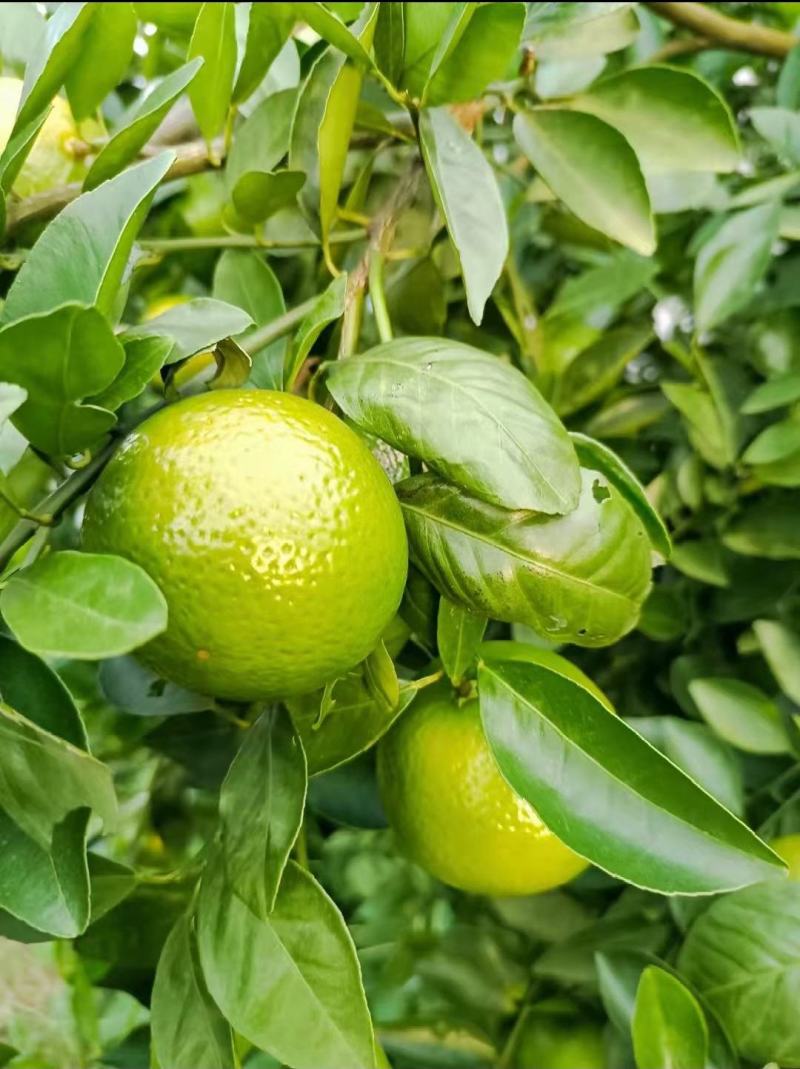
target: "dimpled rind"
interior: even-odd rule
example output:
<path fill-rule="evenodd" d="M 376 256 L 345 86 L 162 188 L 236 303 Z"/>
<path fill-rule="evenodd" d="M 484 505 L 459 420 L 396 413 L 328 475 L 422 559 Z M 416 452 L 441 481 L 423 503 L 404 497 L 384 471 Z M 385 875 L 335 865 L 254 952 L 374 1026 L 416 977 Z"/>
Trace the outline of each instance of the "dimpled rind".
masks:
<path fill-rule="evenodd" d="M 403 849 L 410 857 L 443 882 L 471 893 L 502 896 L 523 895 L 548 890 L 566 883 L 585 869 L 588 864 L 551 833 L 528 802 L 516 795 L 502 777 L 483 734 L 477 699 L 470 700 L 458 707 L 448 688 L 434 688 L 420 696 L 380 743 L 378 753 L 378 778 L 385 811 Z"/>
<path fill-rule="evenodd" d="M 84 546 L 94 551 L 120 554 L 140 565 L 162 589 L 169 606 L 168 630 L 140 651 L 143 660 L 163 676 L 198 692 L 236 700 L 270 699 L 310 691 L 354 666 L 373 649 L 400 603 L 407 570 L 407 544 L 401 512 L 390 483 L 364 443 L 345 424 L 322 407 L 292 395 L 262 390 L 217 390 L 183 400 L 148 418 L 128 437 L 107 466 L 88 499 L 83 528 Z"/>

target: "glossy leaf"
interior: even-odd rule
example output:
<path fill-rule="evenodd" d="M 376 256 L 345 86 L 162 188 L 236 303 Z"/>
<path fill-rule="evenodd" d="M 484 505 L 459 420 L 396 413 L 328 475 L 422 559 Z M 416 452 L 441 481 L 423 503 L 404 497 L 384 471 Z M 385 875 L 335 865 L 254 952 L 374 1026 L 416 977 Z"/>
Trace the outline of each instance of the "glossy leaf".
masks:
<path fill-rule="evenodd" d="M 464 27 L 460 26 L 454 17 L 450 24 L 454 31 L 440 40 L 423 95 L 423 100 L 428 106 L 477 100 L 490 83 L 503 80 L 507 74 L 517 52 L 525 16 L 524 4 L 518 3 L 500 3 L 502 4 L 455 5 L 461 12 L 472 9 Z"/>
<path fill-rule="evenodd" d="M 689 683 L 690 694 L 703 717 L 719 736 L 738 748 L 747 752 L 765 754 L 778 754 L 788 752 L 788 741 L 777 706 L 759 689 L 741 680 L 730 678 L 698 678 Z"/>
<path fill-rule="evenodd" d="M 237 73 L 233 94 L 233 101 L 239 104 L 252 94 L 283 47 L 291 32 L 294 21 L 292 5 L 287 2 L 251 3 L 244 50 Z"/>
<path fill-rule="evenodd" d="M 105 318 L 95 309 L 69 303 L 49 314 L 38 315 L 14 322 L 0 331 L 0 378 L 16 383 L 27 391 L 27 399 L 12 417 L 14 424 L 33 445 L 54 456 L 74 454 L 99 440 L 116 421 L 111 412 L 94 404 L 81 404 L 83 400 L 107 388 L 124 365 L 123 349 Z M 35 363 L 30 358 L 31 352 L 38 354 Z"/>
<path fill-rule="evenodd" d="M 101 3 L 96 5 L 96 10 L 81 39 L 79 52 L 66 74 L 65 85 L 71 109 L 76 121 L 91 117 L 104 99 L 125 78 L 131 58 L 137 27 L 137 17 L 131 3 L 119 2 L 112 5 Z"/>
<path fill-rule="evenodd" d="M 205 139 L 209 142 L 221 132 L 226 120 L 232 97 L 236 63 L 236 41 L 233 3 L 203 3 L 195 23 L 187 55 L 188 61 L 201 56 L 204 62 L 202 68 L 193 81 L 189 89 L 189 95 L 198 124 Z"/>
<path fill-rule="evenodd" d="M 730 216 L 711 238 L 702 245 L 695 260 L 694 279 L 695 311 L 698 330 L 707 330 L 728 318 L 754 297 L 759 283 L 768 265 L 771 248 L 777 237 L 779 218 L 779 204 L 773 201 Z"/>
<path fill-rule="evenodd" d="M 198 939 L 203 970 L 210 994 L 234 1029 L 256 1046 L 270 1051 L 276 1058 L 298 1069 L 372 1067 L 374 1063 L 372 1031 L 355 951 L 340 913 L 313 877 L 293 862 L 288 863 L 273 911 L 266 920 L 260 920 L 225 886 L 219 865 L 206 870 L 201 889 L 198 918 Z"/>
<path fill-rule="evenodd" d="M 0 636 L 0 700 L 40 727 L 79 748 L 86 749 L 87 743 L 86 732 L 75 704 L 67 688 L 56 673 L 40 658 L 20 646 L 5 636 Z"/>
<path fill-rule="evenodd" d="M 458 256 L 466 290 L 469 313 L 475 323 L 481 324 L 485 305 L 501 273 L 508 251 L 508 234 L 505 213 L 494 173 L 481 151 L 446 108 L 431 108 L 421 112 L 419 128 L 420 143 L 428 179 Z"/>
<path fill-rule="evenodd" d="M 770 1062 L 789 1065 L 800 1060 L 800 1025 L 796 1010 L 800 986 L 800 883 L 789 881 L 770 881 L 715 900 L 697 919 L 688 932 L 679 959 L 680 969 L 717 1014 L 743 1057 L 758 1064 Z"/>
<path fill-rule="evenodd" d="M 458 685 L 475 660 L 487 625 L 487 618 L 447 599 L 443 596 L 440 600 L 437 624 L 437 645 L 444 669 L 454 685 Z"/>
<path fill-rule="evenodd" d="M 664 66 L 648 66 L 626 71 L 602 80 L 596 86 L 572 99 L 569 106 L 594 115 L 617 129 L 632 147 L 645 171 L 715 171 L 728 172 L 736 168 L 740 155 L 736 127 L 724 99 L 704 80 L 692 71 Z"/>
<path fill-rule="evenodd" d="M 124 118 L 123 122 L 100 151 L 91 166 L 84 181 L 84 189 L 90 190 L 120 172 L 139 152 L 158 128 L 169 110 L 194 79 L 203 63 L 203 58 L 197 58 L 165 76 L 147 93 L 139 99 Z"/>
<path fill-rule="evenodd" d="M 90 398 L 92 404 L 111 411 L 116 411 L 123 404 L 139 396 L 163 366 L 173 347 L 171 339 L 159 336 L 136 338 L 130 338 L 123 335 L 121 339 L 124 351 L 124 365 L 114 379 L 104 390 Z"/>
<path fill-rule="evenodd" d="M 647 532 L 653 546 L 664 558 L 669 558 L 673 549 L 669 532 L 662 518 L 650 502 L 644 488 L 634 474 L 616 453 L 602 443 L 577 432 L 572 432 L 571 437 L 576 449 L 580 463 L 586 468 L 601 472 L 615 487 L 633 509 Z"/>
<path fill-rule="evenodd" d="M 763 654 L 782 690 L 791 700 L 800 706 L 800 634 L 784 624 L 773 620 L 755 620 L 753 626 Z"/>
<path fill-rule="evenodd" d="M 655 231 L 647 192 L 639 163 L 633 150 L 623 136 L 611 126 L 592 115 L 557 109 L 539 109 L 518 114 L 514 121 L 514 134 L 520 147 L 553 192 L 585 223 L 645 256 L 653 252 L 656 244 Z M 587 154 L 591 154 L 594 162 L 592 168 L 587 167 Z"/>
<path fill-rule="evenodd" d="M 151 1023 L 153 1048 L 160 1064 L 175 1069 L 226 1069 L 235 1064 L 232 1035 L 228 1025 L 208 993 L 198 958 L 191 921 L 188 916 L 183 916 L 171 931 L 160 956 L 153 986 L 151 1006 Z"/>
<path fill-rule="evenodd" d="M 222 825 L 222 848 L 227 885 L 258 918 L 266 919 L 274 906 L 283 873 L 303 820 L 307 779 L 306 761 L 302 745 L 285 709 L 266 709 L 249 730 L 220 790 L 220 814 Z"/>
<path fill-rule="evenodd" d="M 5 323 L 52 309 L 71 301 L 94 305 L 108 317 L 116 300 L 136 234 L 149 208 L 156 187 L 164 177 L 174 158 L 173 152 L 164 152 L 125 171 L 99 188 L 81 196 L 70 204 L 50 223 L 32 249 L 10 288 L 0 318 Z"/>
<path fill-rule="evenodd" d="M 651 964 L 643 971 L 638 987 L 632 1025 L 633 1043 L 637 1066 L 641 1069 L 703 1069 L 707 1065 L 708 1031 L 702 1010 L 693 995 L 673 974 Z"/>
<path fill-rule="evenodd" d="M 619 378 L 627 364 L 636 357 L 652 338 L 652 332 L 649 326 L 623 326 L 606 332 L 601 338 L 583 350 L 571 361 L 558 381 L 555 406 L 560 414 L 570 414 L 584 407 L 611 388 Z"/>
<path fill-rule="evenodd" d="M 254 323 L 247 311 L 226 302 L 211 298 L 198 298 L 191 301 L 177 305 L 162 314 L 139 325 L 129 331 L 130 338 L 155 337 L 172 339 L 172 346 L 164 362 L 168 365 L 210 348 L 222 339 L 239 335 Z"/>
<path fill-rule="evenodd" d="M 618 718 L 610 715 L 594 696 L 574 682 L 535 664 L 492 662 L 479 668 L 481 714 L 487 737 L 501 769 L 511 786 L 534 806 L 549 828 L 574 850 L 608 872 L 638 886 L 663 893 L 709 893 L 738 887 L 780 874 L 780 861 L 753 833 Z"/>
<path fill-rule="evenodd" d="M 514 369 L 479 350 L 448 339 L 402 338 L 377 346 L 361 356 L 328 366 L 325 381 L 337 404 L 362 428 L 406 453 L 418 457 L 444 477 L 499 505 L 551 513 L 566 513 L 576 504 L 580 476 L 572 446 L 562 425 L 533 385 Z"/>
<path fill-rule="evenodd" d="M 141 568 L 120 557 L 71 551 L 61 551 L 39 559 L 34 565 L 14 574 L 8 581 L 0 596 L 0 605 L 5 621 L 24 648 L 43 654 L 91 660 L 123 654 L 140 646 L 165 629 L 167 621 L 166 602 L 155 584 Z"/>
<path fill-rule="evenodd" d="M 283 376 L 283 388 L 288 390 L 292 388 L 301 369 L 315 342 L 324 329 L 344 314 L 347 283 L 347 276 L 342 274 L 332 281 L 300 324 L 291 347 L 286 356 L 286 363 Z"/>
<path fill-rule="evenodd" d="M 495 619 L 527 624 L 547 640 L 599 647 L 615 641 L 633 627 L 650 584 L 650 546 L 644 529 L 625 501 L 602 475 L 583 469 L 581 497 L 575 509 L 562 518 L 509 512 L 469 496 L 432 476 L 417 476 L 396 487 L 406 521 L 412 558 L 444 596 Z"/>

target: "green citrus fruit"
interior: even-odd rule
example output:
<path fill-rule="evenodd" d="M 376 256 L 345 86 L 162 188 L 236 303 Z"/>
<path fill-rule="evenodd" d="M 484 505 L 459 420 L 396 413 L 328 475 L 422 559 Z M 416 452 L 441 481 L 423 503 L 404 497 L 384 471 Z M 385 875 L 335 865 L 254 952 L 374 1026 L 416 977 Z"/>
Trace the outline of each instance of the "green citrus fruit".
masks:
<path fill-rule="evenodd" d="M 789 870 L 788 874 L 790 879 L 800 881 L 800 834 L 795 833 L 775 838 L 769 845 L 787 863 Z"/>
<path fill-rule="evenodd" d="M 581 1020 L 575 1007 L 568 1010 L 555 1007 L 550 1012 L 543 1004 L 541 1008 L 535 1006 L 526 1015 L 521 1028 L 515 1051 L 514 1066 L 518 1069 L 605 1069 L 607 1061 L 601 1025 L 596 1022 Z"/>
<path fill-rule="evenodd" d="M 532 806 L 516 794 L 502 777 L 483 733 L 476 698 L 459 704 L 449 686 L 442 684 L 425 690 L 381 742 L 378 749 L 378 775 L 381 793 L 388 819 L 408 855 L 442 881 L 468 892 L 501 896 L 522 895 L 544 891 L 568 882 L 586 868 L 588 864 L 547 829 Z"/>
<path fill-rule="evenodd" d="M 14 183 L 13 191 L 22 198 L 68 182 L 74 177 L 76 159 L 70 144 L 81 136 L 68 104 L 62 97 L 55 97 L 52 103 L 52 109 L 39 132 L 23 166 Z M 0 77 L 0 151 L 7 145 L 14 123 L 23 85 L 21 80 L 13 77 Z"/>
<path fill-rule="evenodd" d="M 164 408 L 140 425 L 125 441 L 101 475 L 88 500 L 83 528 L 84 544 L 90 550 L 120 554 L 143 567 L 162 589 L 169 607 L 168 630 L 142 650 L 143 660 L 165 677 L 200 692 L 237 700 L 254 700 L 307 692 L 342 674 L 369 654 L 398 607 L 407 573 L 407 546 L 402 516 L 391 485 L 364 443 L 344 423 L 315 403 L 284 393 L 256 390 L 222 390 L 201 394 Z"/>

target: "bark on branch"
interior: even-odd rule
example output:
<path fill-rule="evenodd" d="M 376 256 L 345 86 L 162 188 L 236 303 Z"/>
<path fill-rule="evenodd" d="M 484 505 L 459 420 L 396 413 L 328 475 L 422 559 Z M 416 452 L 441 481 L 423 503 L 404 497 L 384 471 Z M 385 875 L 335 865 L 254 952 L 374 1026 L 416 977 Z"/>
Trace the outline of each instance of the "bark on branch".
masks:
<path fill-rule="evenodd" d="M 708 3 L 684 2 L 663 2 L 659 0 L 648 0 L 647 5 L 652 11 L 678 26 L 688 29 L 706 40 L 706 47 L 715 46 L 745 52 L 782 58 L 798 43 L 798 38 L 788 32 L 732 18 L 714 10 L 715 5 Z"/>

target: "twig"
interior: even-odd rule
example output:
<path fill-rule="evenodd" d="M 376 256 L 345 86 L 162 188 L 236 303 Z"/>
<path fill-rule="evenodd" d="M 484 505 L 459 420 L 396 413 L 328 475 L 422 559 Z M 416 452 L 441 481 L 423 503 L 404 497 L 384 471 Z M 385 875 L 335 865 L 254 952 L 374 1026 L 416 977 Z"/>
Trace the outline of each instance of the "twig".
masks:
<path fill-rule="evenodd" d="M 715 47 L 715 42 L 705 37 L 689 36 L 691 37 L 677 37 L 667 41 L 655 52 L 646 58 L 648 63 L 662 63 L 679 56 L 692 54 Z"/>
<path fill-rule="evenodd" d="M 136 243 L 144 250 L 155 252 L 167 252 L 199 250 L 213 248 L 251 248 L 268 250 L 273 249 L 291 249 L 320 248 L 320 241 L 315 238 L 278 240 L 260 238 L 246 234 L 225 234 L 204 237 L 171 238 L 159 239 L 141 239 Z M 367 233 L 364 227 L 331 233 L 328 239 L 331 244 L 345 244 L 355 242 L 364 238 Z"/>
<path fill-rule="evenodd" d="M 787 32 L 732 18 L 714 10 L 714 5 L 707 3 L 683 2 L 666 2 L 662 0 L 648 0 L 647 6 L 656 13 L 674 24 L 691 30 L 696 34 L 721 47 L 746 52 L 783 58 L 798 42 L 798 38 Z"/>
<path fill-rule="evenodd" d="M 253 331 L 241 340 L 242 347 L 250 354 L 254 354 L 280 338 L 291 332 L 293 328 L 299 324 L 317 303 L 320 297 L 314 296 L 263 326 Z"/>

